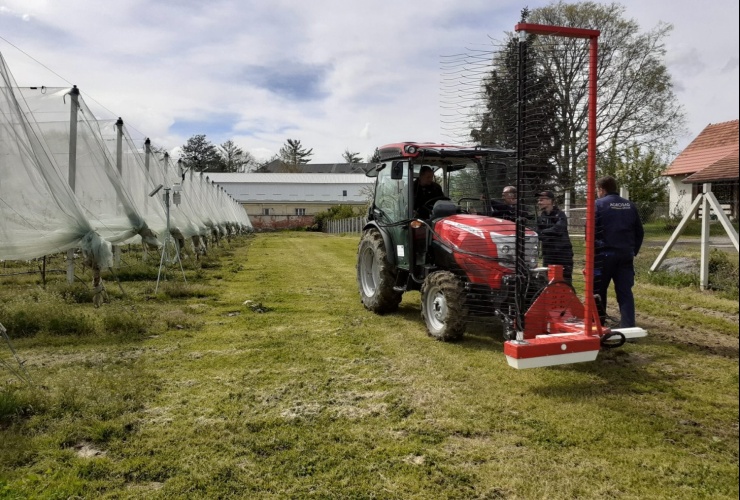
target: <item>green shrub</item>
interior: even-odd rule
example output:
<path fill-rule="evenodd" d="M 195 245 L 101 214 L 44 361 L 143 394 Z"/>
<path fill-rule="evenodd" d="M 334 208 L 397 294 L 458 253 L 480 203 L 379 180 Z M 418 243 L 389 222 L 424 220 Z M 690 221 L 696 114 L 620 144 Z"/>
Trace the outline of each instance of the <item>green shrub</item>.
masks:
<path fill-rule="evenodd" d="M 77 282 L 75 283 L 62 285 L 59 289 L 59 293 L 63 300 L 68 303 L 76 303 L 80 304 L 85 303 L 92 303 L 94 292 L 91 288 L 82 283 Z"/>
<path fill-rule="evenodd" d="M 30 415 L 35 412 L 35 402 L 32 396 L 14 386 L 6 385 L 0 388 L 0 424 L 9 422 L 17 418 Z"/>
<path fill-rule="evenodd" d="M 51 309 L 48 313 L 48 320 L 47 329 L 50 334 L 63 336 L 70 335 L 87 335 L 95 333 L 96 327 L 94 320 L 87 314 L 83 312 L 70 310 L 62 307 L 57 307 Z"/>
<path fill-rule="evenodd" d="M 6 329 L 8 336 L 12 338 L 31 337 L 33 336 L 44 328 L 44 317 L 36 311 L 34 306 L 23 309 L 18 309 L 6 307 L 0 307 L 0 317 L 2 317 L 2 322 Z"/>
<path fill-rule="evenodd" d="M 207 287 L 202 285 L 192 284 L 180 282 L 168 283 L 160 286 L 160 293 L 164 295 L 167 298 L 201 298 L 213 296 L 214 292 Z"/>
<path fill-rule="evenodd" d="M 22 403 L 15 391 L 6 387 L 7 388 L 0 389 L 0 422 L 8 421 L 19 414 L 21 410 Z"/>
<path fill-rule="evenodd" d="M 152 322 L 150 317 L 140 311 L 117 308 L 103 311 L 103 318 L 102 320 L 104 332 L 108 334 L 132 336 L 139 336 L 147 333 Z"/>
<path fill-rule="evenodd" d="M 217 269 L 221 267 L 221 264 L 217 258 L 213 257 L 203 257 L 200 261 L 200 269 Z"/>
<path fill-rule="evenodd" d="M 337 205 L 331 207 L 324 211 L 316 213 L 314 216 L 314 224 L 320 232 L 327 221 L 332 220 L 338 220 L 360 216 L 364 212 L 349 205 Z"/>
<path fill-rule="evenodd" d="M 150 263 L 146 263 L 140 262 L 119 268 L 114 272 L 119 281 L 144 281 L 155 280 L 158 273 L 158 268 L 159 260 L 157 259 L 158 255 L 150 254 Z"/>
<path fill-rule="evenodd" d="M 738 280 L 740 275 L 738 263 L 730 259 L 729 254 L 718 249 L 714 249 L 710 252 L 709 269 L 709 288 L 721 292 L 722 296 L 732 300 L 737 300 L 739 296 L 738 289 Z"/>
<path fill-rule="evenodd" d="M 699 287 L 699 278 L 698 274 L 693 274 L 677 272 L 655 271 L 640 276 L 641 279 L 644 278 L 653 285 L 664 286 L 679 288 L 686 287 Z"/>

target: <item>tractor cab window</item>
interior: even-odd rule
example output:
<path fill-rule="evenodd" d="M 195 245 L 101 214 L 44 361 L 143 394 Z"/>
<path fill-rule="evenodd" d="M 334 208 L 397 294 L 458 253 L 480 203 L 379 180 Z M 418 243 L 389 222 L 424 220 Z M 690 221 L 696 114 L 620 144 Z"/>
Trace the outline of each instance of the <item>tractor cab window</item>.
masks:
<path fill-rule="evenodd" d="M 433 170 L 434 174 L 434 181 L 443 186 L 443 178 L 444 174 L 442 169 L 443 168 L 431 165 L 427 165 Z M 413 172 L 414 180 L 419 179 L 420 171 L 423 165 L 421 164 L 413 164 Z"/>
<path fill-rule="evenodd" d="M 457 166 L 450 169 L 448 184 L 449 196 L 458 203 L 461 209 L 469 213 L 483 213 L 484 205 L 482 198 L 484 191 L 480 172 L 475 163 L 469 163 L 469 164 Z"/>
<path fill-rule="evenodd" d="M 408 218 L 409 203 L 408 198 L 408 166 L 407 162 L 403 162 L 403 177 L 397 180 L 391 179 L 391 174 L 390 161 L 387 166 L 378 172 L 375 199 L 375 206 L 383 212 L 382 222 L 396 222 Z"/>

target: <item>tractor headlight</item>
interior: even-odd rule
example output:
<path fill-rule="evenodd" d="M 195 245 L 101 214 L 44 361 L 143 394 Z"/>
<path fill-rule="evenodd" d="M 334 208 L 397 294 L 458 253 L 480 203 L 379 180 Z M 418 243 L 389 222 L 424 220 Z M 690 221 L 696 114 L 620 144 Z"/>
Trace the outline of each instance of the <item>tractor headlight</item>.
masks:
<path fill-rule="evenodd" d="M 496 246 L 497 255 L 500 263 L 503 266 L 513 269 L 514 265 L 515 241 L 514 236 L 505 236 L 494 233 L 490 233 L 491 239 Z"/>
<path fill-rule="evenodd" d="M 492 241 L 496 246 L 497 254 L 500 264 L 513 270 L 515 266 L 516 242 L 515 235 L 502 235 L 491 232 L 490 235 Z M 533 268 L 537 267 L 538 259 L 538 240 L 535 234 L 530 236 L 525 236 L 524 255 L 520 256 L 529 268 Z"/>

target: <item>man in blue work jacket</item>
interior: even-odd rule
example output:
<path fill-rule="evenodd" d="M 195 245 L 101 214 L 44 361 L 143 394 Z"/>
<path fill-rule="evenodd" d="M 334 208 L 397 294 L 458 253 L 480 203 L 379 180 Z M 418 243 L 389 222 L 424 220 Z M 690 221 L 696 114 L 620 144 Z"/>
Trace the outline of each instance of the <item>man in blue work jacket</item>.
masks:
<path fill-rule="evenodd" d="M 635 327 L 635 308 L 632 290 L 634 283 L 634 257 L 638 254 L 643 241 L 644 231 L 635 204 L 617 194 L 617 182 L 611 175 L 597 179 L 597 193 L 595 227 L 595 249 L 594 292 L 599 298 L 598 311 L 603 325 L 606 317 L 607 293 L 610 282 L 613 281 L 621 318 L 619 327 Z"/>

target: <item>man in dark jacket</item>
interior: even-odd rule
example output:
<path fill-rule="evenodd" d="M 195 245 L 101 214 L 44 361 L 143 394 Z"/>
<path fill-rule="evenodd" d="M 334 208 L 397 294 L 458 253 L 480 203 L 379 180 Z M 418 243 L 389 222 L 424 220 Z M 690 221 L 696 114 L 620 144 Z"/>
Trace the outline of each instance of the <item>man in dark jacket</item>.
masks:
<path fill-rule="evenodd" d="M 632 290 L 634 283 L 634 258 L 638 253 L 643 242 L 644 230 L 636 206 L 630 201 L 618 196 L 616 180 L 611 175 L 598 179 L 597 184 L 598 201 L 596 200 L 594 291 L 599 297 L 598 310 L 603 325 L 606 316 L 607 292 L 610 282 L 613 281 L 621 316 L 620 327 L 635 327 L 635 308 Z"/>
<path fill-rule="evenodd" d="M 424 219 L 430 218 L 432 211 L 431 200 L 447 199 L 441 187 L 434 179 L 434 173 L 431 167 L 425 165 L 420 168 L 419 177 L 414 180 L 414 209 L 417 217 Z"/>
<path fill-rule="evenodd" d="M 538 205 L 541 211 L 537 219 L 537 231 L 541 246 L 544 266 L 553 265 L 563 265 L 563 277 L 566 282 L 572 283 L 573 258 L 573 251 L 571 242 L 568 232 L 568 223 L 566 214 L 555 205 L 555 194 L 551 191 L 544 191 L 538 194 Z"/>
<path fill-rule="evenodd" d="M 516 211 L 518 196 L 516 186 L 509 185 L 509 186 L 504 187 L 501 200 L 491 199 L 490 206 L 489 215 L 493 217 L 516 222 Z M 524 219 L 530 219 L 530 214 L 526 209 L 522 208 L 521 215 Z"/>
<path fill-rule="evenodd" d="M 491 209 L 490 216 L 512 221 L 515 221 L 517 198 L 517 189 L 513 186 L 507 186 L 503 189 L 502 196 L 502 200 L 491 200 Z"/>

